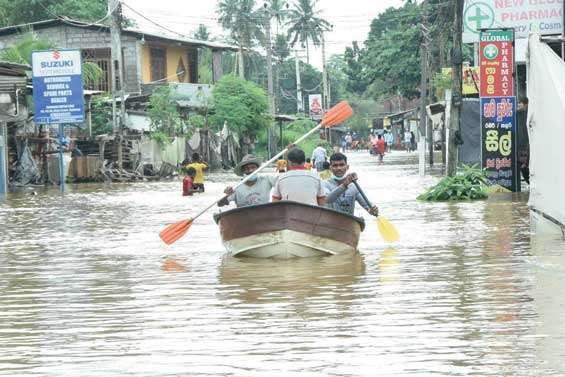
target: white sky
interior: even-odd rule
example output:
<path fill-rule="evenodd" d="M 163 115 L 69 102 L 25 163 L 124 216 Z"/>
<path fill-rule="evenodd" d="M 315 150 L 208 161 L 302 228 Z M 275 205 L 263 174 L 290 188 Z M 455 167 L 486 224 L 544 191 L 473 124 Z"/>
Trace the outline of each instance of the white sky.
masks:
<path fill-rule="evenodd" d="M 363 42 L 366 38 L 370 28 L 370 23 L 373 18 L 390 6 L 401 7 L 403 0 L 318 0 L 317 9 L 321 11 L 320 15 L 334 26 L 333 31 L 326 34 L 326 56 L 343 53 L 346 46 L 350 45 L 353 40 Z M 152 20 L 182 34 L 191 35 L 200 23 L 207 26 L 213 36 L 228 34 L 217 24 L 216 0 L 121 0 L 125 3 Z M 124 15 L 137 21 L 139 27 L 148 30 L 168 33 L 131 12 L 128 8 L 124 6 Z M 319 68 L 321 67 L 321 49 L 310 48 L 310 63 Z M 257 4 L 263 4 L 263 0 L 256 0 Z M 306 52 L 304 51 L 299 53 L 305 58 Z M 288 0 L 291 4 L 294 0 Z"/>

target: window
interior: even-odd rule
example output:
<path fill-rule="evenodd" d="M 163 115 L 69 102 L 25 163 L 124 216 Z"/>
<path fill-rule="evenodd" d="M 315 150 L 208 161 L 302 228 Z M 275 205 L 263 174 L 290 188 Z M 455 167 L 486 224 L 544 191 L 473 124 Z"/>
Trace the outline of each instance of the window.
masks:
<path fill-rule="evenodd" d="M 85 49 L 81 51 L 82 57 L 83 62 L 88 62 L 93 63 L 99 66 L 103 73 L 101 77 L 97 82 L 91 83 L 85 83 L 85 88 L 92 90 L 98 90 L 108 92 L 111 90 L 111 52 L 109 48 L 102 49 Z"/>
<path fill-rule="evenodd" d="M 165 49 L 161 48 L 150 48 L 150 63 L 151 81 L 154 82 L 158 81 L 162 82 L 166 82 L 166 53 Z"/>

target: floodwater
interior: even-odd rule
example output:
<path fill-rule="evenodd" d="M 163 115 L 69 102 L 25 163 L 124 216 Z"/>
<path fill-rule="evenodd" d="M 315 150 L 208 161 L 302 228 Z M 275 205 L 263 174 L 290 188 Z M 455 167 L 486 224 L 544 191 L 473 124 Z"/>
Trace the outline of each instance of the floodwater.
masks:
<path fill-rule="evenodd" d="M 407 376 L 565 376 L 565 244 L 559 236 L 530 236 L 527 194 L 495 196 L 487 201 L 459 203 L 419 203 L 414 198 L 438 178 L 419 178 L 414 158 L 400 151 L 387 156 L 384 166 L 362 152 L 350 154 L 351 165 L 360 175 L 360 183 L 379 206 L 382 214 L 396 225 L 402 236 L 396 245 L 385 245 L 368 215 L 358 255 L 284 261 L 237 259 L 226 255 L 210 212 L 199 219 L 184 238 L 168 248 L 156 236 L 163 226 L 194 213 L 217 197 L 225 185 L 236 177 L 230 174 L 211 174 L 204 195 L 182 198 L 180 181 L 132 184 L 70 186 L 64 197 L 54 189 L 10 194 L 0 207 L 0 376 Z"/>

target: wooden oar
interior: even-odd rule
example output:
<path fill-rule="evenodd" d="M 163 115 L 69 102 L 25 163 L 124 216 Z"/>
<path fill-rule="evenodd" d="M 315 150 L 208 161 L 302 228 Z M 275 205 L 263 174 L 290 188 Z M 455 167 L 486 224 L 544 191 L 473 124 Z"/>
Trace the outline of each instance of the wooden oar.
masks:
<path fill-rule="evenodd" d="M 323 127 L 328 128 L 341 123 L 348 119 L 352 114 L 352 110 L 347 101 L 341 101 L 329 110 L 324 116 L 322 120 L 318 125 L 298 139 L 292 144 L 298 144 Z M 223 196 L 215 201 L 191 218 L 179 221 L 168 226 L 159 233 L 160 238 L 169 245 L 181 238 L 188 230 L 195 220 L 227 196 Z M 270 164 L 275 161 L 281 156 L 288 151 L 287 147 L 257 169 L 252 173 L 248 175 L 236 185 L 234 186 L 234 190 L 246 182 Z"/>
<path fill-rule="evenodd" d="M 387 242 L 392 243 L 398 241 L 400 237 L 398 232 L 393 224 L 386 219 L 379 215 L 376 219 L 378 229 L 383 239 Z M 369 207 L 373 207 L 372 203 L 369 200 L 357 182 L 353 181 L 355 186 L 365 201 L 369 206 Z"/>

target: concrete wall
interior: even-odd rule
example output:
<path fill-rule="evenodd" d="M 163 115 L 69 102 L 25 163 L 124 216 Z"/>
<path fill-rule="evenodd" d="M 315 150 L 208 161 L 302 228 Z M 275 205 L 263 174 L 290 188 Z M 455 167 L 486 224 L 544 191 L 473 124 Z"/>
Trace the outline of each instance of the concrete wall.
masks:
<path fill-rule="evenodd" d="M 190 83 L 189 70 L 189 65 L 188 54 L 191 48 L 184 47 L 170 46 L 147 42 L 141 47 L 142 53 L 142 83 L 147 84 L 151 82 L 151 71 L 150 69 L 151 65 L 150 50 L 152 47 L 157 48 L 164 48 L 166 51 L 166 66 L 167 70 L 165 76 L 168 80 L 162 82 L 179 83 Z M 176 72 L 181 57 L 185 68 L 185 76 L 183 81 L 179 81 Z"/>

